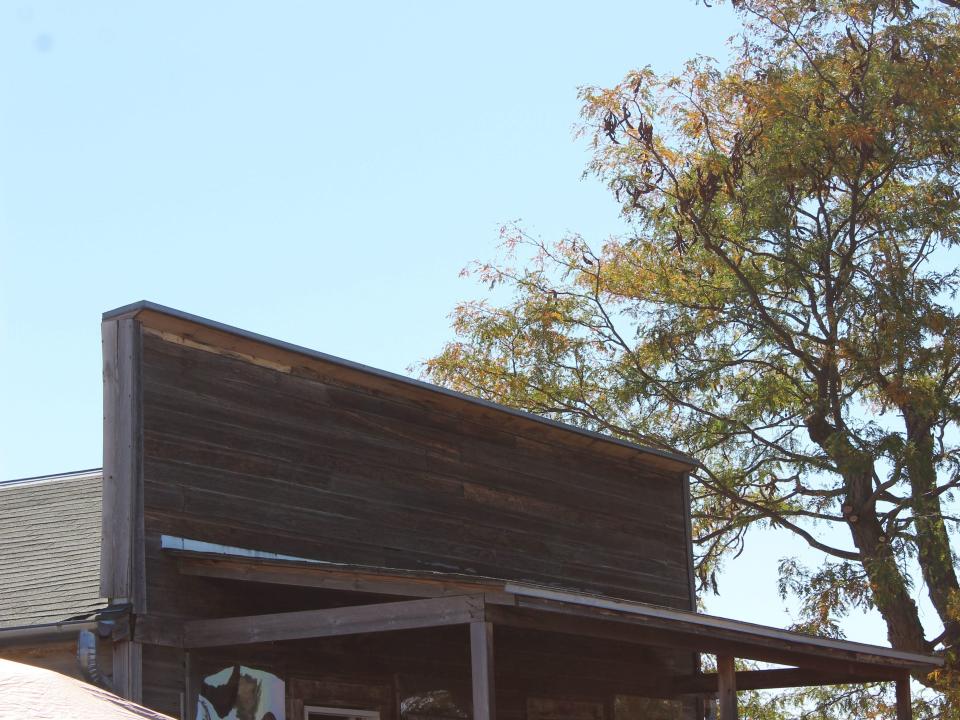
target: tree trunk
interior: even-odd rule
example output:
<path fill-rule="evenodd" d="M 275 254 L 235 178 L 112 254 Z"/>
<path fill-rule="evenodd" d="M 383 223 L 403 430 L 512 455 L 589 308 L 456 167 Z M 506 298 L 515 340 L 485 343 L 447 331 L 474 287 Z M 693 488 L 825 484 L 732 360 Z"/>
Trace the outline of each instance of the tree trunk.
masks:
<path fill-rule="evenodd" d="M 845 503 L 853 509 L 847 516 L 851 536 L 862 557 L 862 562 L 871 586 L 873 600 L 887 625 L 889 641 L 894 648 L 918 652 L 929 651 L 917 607 L 908 590 L 907 583 L 896 561 L 891 545 L 877 516 L 874 503 L 869 500 L 872 495 L 872 472 L 862 471 L 852 476 L 843 473 L 847 492 Z"/>
<path fill-rule="evenodd" d="M 873 459 L 858 452 L 845 435 L 828 422 L 823 413 L 813 413 L 805 419 L 809 437 L 831 457 L 843 479 L 846 491 L 844 514 L 855 545 L 859 550 L 864 568 L 870 583 L 873 601 L 887 625 L 889 641 L 894 648 L 925 653 L 929 648 L 926 642 L 917 607 L 907 589 L 907 583 L 896 561 L 891 545 L 877 516 L 872 486 L 874 465 Z"/>
<path fill-rule="evenodd" d="M 904 458 L 911 488 L 911 508 L 913 513 L 918 554 L 918 560 L 930 599 L 945 627 L 944 644 L 948 647 L 956 646 L 960 640 L 960 625 L 956 616 L 960 609 L 960 587 L 956 573 L 953 556 L 939 498 L 936 494 L 937 478 L 934 460 L 934 440 L 929 422 L 925 422 L 909 411 L 904 413 L 907 428 L 908 442 Z"/>

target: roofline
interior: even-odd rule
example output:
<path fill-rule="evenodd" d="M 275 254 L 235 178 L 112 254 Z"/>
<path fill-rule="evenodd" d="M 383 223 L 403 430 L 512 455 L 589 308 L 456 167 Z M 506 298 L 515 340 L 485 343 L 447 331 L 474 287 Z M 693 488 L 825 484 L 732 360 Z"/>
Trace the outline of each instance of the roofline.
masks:
<path fill-rule="evenodd" d="M 581 428 L 521 410 L 469 395 L 427 382 L 359 363 L 208 319 L 146 300 L 141 300 L 103 313 L 103 320 L 134 316 L 143 311 L 151 311 L 203 326 L 210 329 L 230 334 L 345 368 L 471 403 L 486 408 L 584 436 L 591 439 L 613 444 L 645 454 L 660 457 L 686 466 L 691 469 L 703 466 L 698 460 L 684 454 L 641 445 L 597 432 Z"/>
<path fill-rule="evenodd" d="M 87 613 L 82 617 L 78 615 L 72 618 L 59 621 L 15 626 L 0 627 L 0 647 L 18 643 L 25 640 L 33 642 L 43 642 L 61 639 L 83 630 L 97 631 L 102 623 L 111 623 L 129 613 L 131 606 L 124 604 L 107 604 L 102 607 L 96 608 Z"/>
<path fill-rule="evenodd" d="M 90 478 L 102 476 L 102 468 L 92 468 L 92 469 L 29 477 L 4 480 L 0 480 L 0 488 L 8 487 L 16 485 L 35 484 L 63 480 Z"/>

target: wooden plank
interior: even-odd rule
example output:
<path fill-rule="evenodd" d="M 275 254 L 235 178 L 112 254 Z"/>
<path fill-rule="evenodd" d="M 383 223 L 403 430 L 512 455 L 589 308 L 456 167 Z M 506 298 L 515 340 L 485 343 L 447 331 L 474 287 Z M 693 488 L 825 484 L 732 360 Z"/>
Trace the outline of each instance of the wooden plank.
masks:
<path fill-rule="evenodd" d="M 199 512 L 199 506 L 212 500 L 222 512 L 253 501 L 310 512 L 323 512 L 343 520 L 379 522 L 389 531 L 417 537 L 410 522 L 422 516 L 420 523 L 444 530 L 444 535 L 463 536 L 459 545 L 470 547 L 472 543 L 489 544 L 508 531 L 520 550 L 548 536 L 577 563 L 589 558 L 606 560 L 602 565 L 636 573 L 647 573 L 652 579 L 668 571 L 671 585 L 681 586 L 685 609 L 689 598 L 681 519 L 664 517 L 658 522 L 633 523 L 582 508 L 573 511 L 573 497 L 564 509 L 553 502 L 542 510 L 542 517 L 521 516 L 508 507 L 509 499 L 521 506 L 528 500 L 516 493 L 501 492 L 497 505 L 478 505 L 469 499 L 466 479 L 475 469 L 465 464 L 451 464 L 448 469 L 428 471 L 418 467 L 419 457 L 388 453 L 378 460 L 366 445 L 344 440 L 324 449 L 317 440 L 282 437 L 273 430 L 229 428 L 198 415 L 165 412 L 151 400 L 151 423 L 147 433 L 149 501 L 156 508 Z M 569 510 L 565 523 L 550 518 L 551 510 L 555 516 Z M 176 505 L 186 497 L 192 502 L 189 506 Z M 173 501 L 173 508 L 162 507 L 166 501 Z M 451 489 L 437 487 L 444 480 Z M 386 458 L 394 467 L 381 464 Z"/>
<path fill-rule="evenodd" d="M 104 403 L 104 432 L 101 565 L 101 594 L 116 602 L 130 602 L 135 612 L 145 611 L 145 583 L 143 551 L 142 459 L 141 393 L 140 388 L 141 338 L 139 323 L 128 317 L 102 323 Z"/>
<path fill-rule="evenodd" d="M 287 555 L 298 554 L 327 561 L 350 564 L 341 557 L 293 551 L 274 539 L 297 523 L 305 540 L 312 537 L 340 538 L 355 543 L 425 553 L 432 558 L 434 569 L 441 561 L 450 571 L 464 573 L 481 559 L 519 572 L 532 567 L 554 567 L 564 578 L 573 574 L 559 572 L 564 567 L 576 569 L 575 577 L 604 576 L 627 587 L 634 578 L 636 587 L 672 594 L 675 606 L 685 609 L 690 600 L 682 554 L 672 559 L 649 559 L 645 553 L 657 553 L 662 546 L 635 536 L 632 543 L 625 537 L 620 553 L 604 554 L 602 546 L 595 543 L 576 544 L 575 534 L 558 527 L 537 527 L 531 522 L 524 532 L 510 526 L 519 521 L 506 515 L 481 509 L 471 516 L 461 508 L 415 509 L 384 497 L 389 490 L 372 480 L 363 481 L 367 495 L 377 495 L 363 506 L 364 498 L 338 495 L 305 482 L 298 488 L 267 477 L 260 482 L 223 470 L 219 472 L 210 467 L 202 468 L 150 457 L 147 469 L 149 511 L 192 519 L 200 525 L 232 520 L 235 525 L 265 529 L 263 540 L 252 547 Z M 543 557 L 534 557 L 530 548 L 548 542 Z M 645 556 L 630 558 L 627 548 Z M 258 506 L 258 514 L 249 513 L 250 506 Z M 229 492 L 235 478 L 236 493 Z M 188 536 L 203 536 L 195 530 Z M 427 527 L 435 534 L 426 536 Z"/>
<path fill-rule="evenodd" d="M 112 691 L 125 698 L 140 703 L 142 698 L 142 647 L 139 642 L 123 640 L 113 643 L 112 671 Z"/>
<path fill-rule="evenodd" d="M 645 507 L 678 519 L 683 516 L 679 502 L 680 488 L 679 475 L 664 477 L 653 471 L 619 465 L 604 465 L 599 459 L 583 454 L 562 460 L 545 448 L 521 448 L 505 445 L 497 440 L 498 428 L 485 427 L 485 434 L 466 434 L 456 426 L 437 425 L 437 419 L 423 408 L 403 403 L 394 398 L 370 398 L 361 393 L 334 393 L 331 386 L 303 378 L 293 378 L 219 357 L 204 357 L 202 353 L 186 354 L 182 348 L 171 354 L 165 344 L 146 337 L 145 346 L 149 349 L 147 367 L 151 387 L 158 394 L 153 401 L 171 411 L 184 408 L 203 410 L 206 419 L 248 426 L 250 419 L 261 420 L 264 428 L 275 428 L 281 437 L 316 439 L 318 429 L 340 442 L 346 437 L 363 437 L 377 449 L 409 455 L 416 452 L 432 461 L 484 466 L 491 471 L 528 472 L 535 482 L 553 481 L 551 487 L 590 498 L 583 484 L 595 482 L 594 494 L 616 498 L 622 504 L 610 506 L 629 519 L 632 509 Z M 524 466 L 532 455 L 539 459 L 535 465 Z M 502 480 L 510 484 L 515 480 L 508 474 Z M 595 483 L 597 476 L 603 476 L 603 483 Z M 535 500 L 544 490 L 530 496 Z M 397 405 L 406 411 L 396 413 Z"/>
<path fill-rule="evenodd" d="M 437 598 L 326 609 L 216 619 L 187 621 L 184 626 L 184 646 L 190 648 L 213 647 L 309 638 L 327 637 L 461 624 L 466 624 L 484 617 L 484 602 L 482 596 L 468 596 Z"/>
<path fill-rule="evenodd" d="M 912 709 L 910 678 L 909 674 L 903 674 L 896 682 L 896 716 L 897 720 L 912 720 L 913 716 Z"/>
<path fill-rule="evenodd" d="M 184 644 L 183 637 L 183 622 L 177 618 L 163 617 L 148 615 L 141 615 L 136 618 L 134 629 L 134 639 L 140 643 L 182 648 Z"/>
<path fill-rule="evenodd" d="M 737 693 L 735 662 L 733 657 L 728 655 L 717 655 L 718 694 L 719 714 L 720 720 L 737 720 L 738 716 Z"/>
<path fill-rule="evenodd" d="M 180 717 L 183 704 L 183 653 L 181 649 L 142 644 L 142 693 L 141 704 L 173 717 Z"/>
<path fill-rule="evenodd" d="M 178 567 L 181 574 L 241 581 L 274 584 L 422 598 L 456 596 L 482 593 L 488 603 L 513 604 L 513 595 L 503 592 L 503 581 L 476 582 L 437 579 L 409 574 L 390 575 L 387 571 L 380 572 L 342 569 L 313 565 L 252 560 L 203 558 L 178 555 Z"/>
<path fill-rule="evenodd" d="M 584 561 L 588 556 L 601 557 L 600 550 L 584 548 L 580 562 L 565 561 L 560 551 L 568 544 L 555 535 L 542 534 L 528 540 L 509 530 L 486 529 L 479 524 L 470 527 L 447 518 L 438 521 L 427 514 L 387 507 L 381 515 L 371 514 L 365 522 L 358 517 L 364 514 L 347 506 L 338 514 L 336 501 L 325 502 L 322 497 L 300 506 L 270 500 L 269 489 L 263 488 L 260 499 L 227 495 L 202 488 L 171 484 L 162 490 L 170 496 L 160 499 L 153 493 L 149 509 L 151 514 L 183 519 L 181 533 L 192 532 L 213 543 L 236 544 L 207 530 L 221 526 L 260 535 L 254 547 L 291 555 L 308 555 L 336 563 L 386 565 L 408 569 L 445 567 L 465 575 L 469 569 L 480 575 L 506 574 L 516 580 L 555 584 L 575 582 L 579 587 L 597 592 L 621 593 L 652 602 L 686 607 L 688 594 L 682 566 L 676 563 L 676 582 L 669 582 L 651 572 L 640 572 L 645 561 L 637 560 L 621 564 L 620 568 L 592 566 Z M 533 547 L 547 547 L 542 556 L 534 556 Z M 400 560 L 387 563 L 387 554 Z M 257 513 L 249 513 L 250 507 L 257 507 Z M 632 590 L 625 587 L 633 579 Z"/>
<path fill-rule="evenodd" d="M 690 467 L 694 461 L 630 445 L 622 441 L 576 429 L 509 408 L 498 406 L 442 388 L 404 378 L 268 338 L 210 322 L 176 316 L 158 309 L 143 309 L 136 316 L 168 342 L 178 342 L 188 347 L 261 365 L 282 372 L 294 373 L 304 369 L 311 377 L 320 374 L 341 379 L 376 391 L 414 399 L 451 414 L 469 414 L 527 436 L 560 445 L 573 446 L 619 458 L 634 459 L 642 456 L 643 463 L 670 471 L 681 471 Z"/>
<path fill-rule="evenodd" d="M 473 707 L 473 720 L 496 720 L 496 698 L 494 674 L 494 648 L 493 623 L 480 621 L 470 623 L 471 671 Z"/>
<path fill-rule="evenodd" d="M 679 476 L 665 477 L 635 464 L 594 463 L 593 453 L 560 463 L 547 448 L 506 443 L 509 456 L 498 456 L 501 439 L 497 427 L 485 428 L 495 439 L 487 444 L 479 431 L 466 438 L 457 429 L 429 434 L 436 421 L 426 406 L 406 398 L 332 386 L 320 377 L 295 377 L 233 358 L 202 352 L 149 336 L 144 338 L 145 455 L 145 490 L 151 535 L 161 526 L 180 534 L 220 543 L 261 548 L 288 555 L 307 555 L 337 562 L 424 569 L 441 567 L 472 574 L 506 576 L 519 581 L 567 586 L 669 606 L 688 607 L 690 594 Z M 151 563 L 151 581 L 177 568 L 171 563 Z M 186 597 L 173 612 L 197 616 Z M 398 419 L 419 418 L 414 429 Z"/>
<path fill-rule="evenodd" d="M 120 431 L 123 391 L 121 384 L 118 331 L 120 321 L 106 321 L 101 326 L 103 365 L 103 466 L 102 517 L 111 519 L 102 523 L 100 592 L 102 596 L 124 600 L 130 596 L 130 549 L 131 545 L 130 516 L 132 505 L 129 483 L 124 482 L 122 449 L 125 444 Z"/>

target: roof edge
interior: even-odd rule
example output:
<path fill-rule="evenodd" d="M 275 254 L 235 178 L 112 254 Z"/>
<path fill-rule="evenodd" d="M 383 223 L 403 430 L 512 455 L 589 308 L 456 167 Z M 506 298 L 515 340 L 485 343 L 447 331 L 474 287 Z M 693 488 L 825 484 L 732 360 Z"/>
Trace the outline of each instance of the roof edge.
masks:
<path fill-rule="evenodd" d="M 570 603 L 632 614 L 649 614 L 671 620 L 695 622 L 706 627 L 750 632 L 777 640 L 802 642 L 809 645 L 855 652 L 867 653 L 920 665 L 924 664 L 939 667 L 946 663 L 943 658 L 933 654 L 900 650 L 890 647 L 857 641 L 819 636 L 738 619 L 654 605 L 637 601 L 625 600 L 579 591 L 572 591 L 541 587 L 524 583 L 509 581 L 503 586 L 506 592 L 544 600 Z"/>
<path fill-rule="evenodd" d="M 348 369 L 372 375 L 383 379 L 400 383 L 430 392 L 437 393 L 476 405 L 586 437 L 678 463 L 692 470 L 703 465 L 697 460 L 687 455 L 642 445 L 594 431 L 582 428 L 473 396 L 420 380 L 352 361 L 206 318 L 145 300 L 141 300 L 103 313 L 103 321 L 128 317 L 135 317 L 145 310 L 165 315 L 286 351 L 298 354 Z"/>
<path fill-rule="evenodd" d="M 88 478 L 97 477 L 102 475 L 102 468 L 92 468 L 83 470 L 18 478 L 4 480 L 0 480 L 0 488 L 8 487 L 18 485 L 35 484 L 63 480 Z"/>

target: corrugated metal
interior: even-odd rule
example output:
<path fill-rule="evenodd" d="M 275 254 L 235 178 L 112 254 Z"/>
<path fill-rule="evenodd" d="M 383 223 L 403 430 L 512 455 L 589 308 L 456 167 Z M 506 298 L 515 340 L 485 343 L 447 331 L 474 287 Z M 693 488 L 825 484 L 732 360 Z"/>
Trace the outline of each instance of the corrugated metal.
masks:
<path fill-rule="evenodd" d="M 106 601 L 99 597 L 99 579 L 101 512 L 101 474 L 97 471 L 0 483 L 0 628 L 18 627 L 53 623 L 85 617 L 106 605 Z"/>

